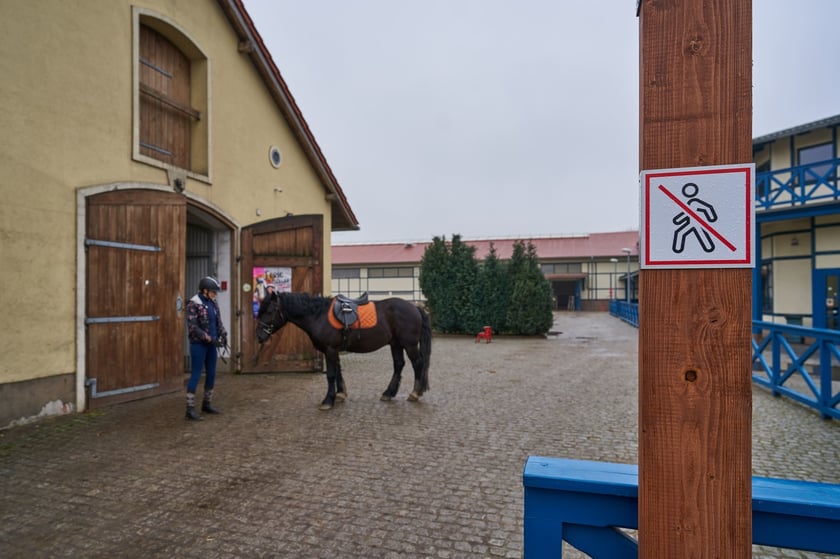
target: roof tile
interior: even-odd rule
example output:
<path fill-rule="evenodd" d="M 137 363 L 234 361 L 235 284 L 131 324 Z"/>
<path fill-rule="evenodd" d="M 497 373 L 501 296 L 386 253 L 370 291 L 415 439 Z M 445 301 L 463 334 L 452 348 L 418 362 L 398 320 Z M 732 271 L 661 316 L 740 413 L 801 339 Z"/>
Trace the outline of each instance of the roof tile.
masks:
<path fill-rule="evenodd" d="M 638 255 L 639 231 L 633 230 L 618 232 L 596 233 L 583 235 L 552 237 L 534 237 L 463 240 L 466 244 L 476 247 L 476 257 L 482 261 L 489 252 L 491 243 L 495 247 L 498 257 L 503 260 L 510 259 L 515 241 L 531 242 L 535 247 L 538 256 L 541 260 L 556 259 L 566 259 L 579 260 L 592 258 L 625 257 L 624 248 L 631 248 L 631 255 Z M 341 244 L 332 246 L 332 265 L 406 264 L 419 263 L 427 247 L 431 242 L 395 242 L 389 243 L 354 244 Z"/>

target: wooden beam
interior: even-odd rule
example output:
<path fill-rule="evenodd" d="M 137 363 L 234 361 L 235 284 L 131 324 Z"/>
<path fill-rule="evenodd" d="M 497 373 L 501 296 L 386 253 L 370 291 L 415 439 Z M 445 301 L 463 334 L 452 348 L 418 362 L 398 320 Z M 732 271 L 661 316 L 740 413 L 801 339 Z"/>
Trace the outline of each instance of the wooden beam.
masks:
<path fill-rule="evenodd" d="M 144 94 L 164 104 L 180 113 L 196 120 L 201 120 L 201 112 L 196 110 L 173 99 L 167 95 L 152 87 L 142 82 L 139 87 L 140 93 Z"/>
<path fill-rule="evenodd" d="M 639 386 L 639 539 L 641 559 L 682 558 L 751 558 L 751 269 L 642 270 L 640 271 Z M 640 26 L 640 168 L 649 170 L 752 162 L 751 132 L 752 0 L 642 0 L 639 10 Z"/>

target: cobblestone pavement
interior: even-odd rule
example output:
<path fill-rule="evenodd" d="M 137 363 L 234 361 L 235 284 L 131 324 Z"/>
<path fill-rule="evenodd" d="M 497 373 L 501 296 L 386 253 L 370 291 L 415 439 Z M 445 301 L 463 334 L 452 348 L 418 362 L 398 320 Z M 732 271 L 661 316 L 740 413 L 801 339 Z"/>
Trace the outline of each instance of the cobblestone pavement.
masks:
<path fill-rule="evenodd" d="M 329 558 L 516 558 L 522 556 L 522 469 L 529 454 L 637 463 L 637 329 L 605 314 L 558 313 L 554 329 L 563 333 L 547 338 L 495 338 L 492 344 L 475 344 L 470 337 L 435 337 L 431 370 L 431 390 L 420 403 L 407 402 L 410 373 L 395 402 L 378 401 L 391 375 L 388 349 L 365 355 L 347 355 L 342 359 L 350 398 L 330 412 L 317 411 L 326 386 L 322 374 L 222 375 L 217 386 L 218 402 L 225 414 L 192 423 L 184 422 L 182 395 L 174 394 L 113 407 L 103 411 L 57 418 L 0 432 L 0 555 L 6 559 L 51 557 L 118 558 L 181 557 L 206 559 L 272 557 Z M 822 420 L 811 410 L 754 389 L 754 474 L 840 483 L 840 422 Z M 789 550 L 755 548 L 755 557 L 817 558 L 826 556 Z M 577 551 L 567 548 L 563 557 L 581 557 Z"/>

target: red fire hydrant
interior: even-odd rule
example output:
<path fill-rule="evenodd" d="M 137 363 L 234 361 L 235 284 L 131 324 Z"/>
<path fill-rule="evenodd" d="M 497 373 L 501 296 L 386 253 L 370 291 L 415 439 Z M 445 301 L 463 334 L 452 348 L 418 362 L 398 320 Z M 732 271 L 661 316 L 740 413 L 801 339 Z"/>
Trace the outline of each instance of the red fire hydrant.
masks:
<path fill-rule="evenodd" d="M 486 343 L 491 343 L 492 339 L 492 326 L 484 326 L 483 331 L 478 333 L 474 342 L 478 343 L 482 339 L 486 341 Z"/>

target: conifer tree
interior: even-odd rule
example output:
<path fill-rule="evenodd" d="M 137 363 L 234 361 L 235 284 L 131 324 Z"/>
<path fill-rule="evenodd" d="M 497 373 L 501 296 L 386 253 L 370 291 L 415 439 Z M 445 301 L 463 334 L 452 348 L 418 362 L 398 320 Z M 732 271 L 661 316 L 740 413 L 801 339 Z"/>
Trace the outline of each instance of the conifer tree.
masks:
<path fill-rule="evenodd" d="M 453 235 L 451 243 L 447 243 L 445 237 L 435 237 L 421 259 L 419 283 L 426 298 L 426 306 L 431 315 L 433 326 L 437 332 L 474 334 L 487 324 L 497 332 L 531 335 L 545 334 L 550 328 L 553 322 L 551 285 L 542 274 L 535 248 L 532 243 L 515 242 L 511 260 L 506 265 L 499 260 L 493 245 L 483 264 L 475 258 L 475 248 L 463 242 L 460 235 Z"/>
<path fill-rule="evenodd" d="M 495 246 L 491 242 L 489 251 L 480 268 L 476 292 L 475 302 L 482 328 L 485 325 L 491 326 L 494 332 L 498 333 L 506 331 L 506 317 L 510 296 L 510 284 L 506 265 L 499 260 Z"/>
<path fill-rule="evenodd" d="M 426 298 L 426 308 L 430 314 L 433 326 L 437 330 L 443 332 L 450 332 L 454 326 L 455 313 L 451 304 L 452 296 L 453 276 L 454 272 L 451 267 L 449 251 L 445 237 L 435 237 L 426 249 L 421 260 L 419 279 L 419 285 Z"/>
<path fill-rule="evenodd" d="M 552 306 L 552 295 L 550 283 L 542 273 L 534 245 L 529 242 L 527 246 L 521 241 L 517 241 L 514 245 L 513 253 L 509 268 L 512 290 L 507 315 L 508 327 L 514 333 L 524 335 L 538 335 L 548 333 L 553 321 Z"/>
<path fill-rule="evenodd" d="M 475 255 L 475 247 L 462 242 L 460 235 L 453 235 L 449 251 L 450 263 L 453 273 L 452 297 L 451 304 L 455 313 L 455 318 L 453 331 L 458 332 L 473 333 L 481 328 L 475 297 L 475 293 L 477 285 L 479 268 Z"/>

